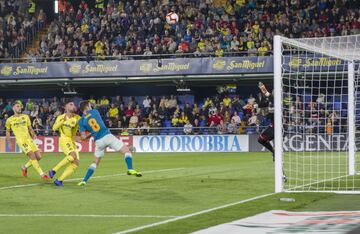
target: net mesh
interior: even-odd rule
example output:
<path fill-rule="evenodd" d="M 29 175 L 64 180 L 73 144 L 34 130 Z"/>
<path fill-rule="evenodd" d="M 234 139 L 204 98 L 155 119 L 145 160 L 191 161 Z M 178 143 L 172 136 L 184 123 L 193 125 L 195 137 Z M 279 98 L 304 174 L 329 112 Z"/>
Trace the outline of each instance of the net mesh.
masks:
<path fill-rule="evenodd" d="M 282 74 L 283 124 L 282 128 L 283 136 L 283 171 L 287 178 L 287 182 L 283 185 L 286 191 L 360 191 L 360 175 L 349 175 L 349 162 L 348 139 L 349 131 L 356 131 L 355 144 L 360 148 L 360 74 L 359 70 L 360 50 L 360 36 L 348 36 L 346 37 L 300 39 L 283 39 L 282 44 Z M 355 62 L 355 125 L 356 129 L 349 129 L 348 124 L 348 64 L 351 60 Z M 360 156 L 355 154 L 356 171 L 360 171 L 359 164 Z"/>

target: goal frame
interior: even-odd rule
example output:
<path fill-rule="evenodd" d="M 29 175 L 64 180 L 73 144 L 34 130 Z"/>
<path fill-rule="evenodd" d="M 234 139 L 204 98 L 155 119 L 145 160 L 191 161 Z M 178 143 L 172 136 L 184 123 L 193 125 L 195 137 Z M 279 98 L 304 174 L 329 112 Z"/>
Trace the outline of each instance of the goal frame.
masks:
<path fill-rule="evenodd" d="M 282 131 L 283 121 L 283 98 L 282 75 L 282 45 L 287 44 L 296 47 L 301 47 L 301 48 L 312 52 L 347 61 L 348 65 L 347 69 L 348 89 L 348 108 L 347 113 L 348 119 L 347 123 L 348 125 L 348 129 L 354 129 L 353 131 L 349 130 L 348 133 L 348 175 L 352 176 L 355 175 L 355 134 L 355 64 L 353 59 L 350 59 L 338 53 L 334 53 L 330 51 L 320 51 L 313 47 L 307 45 L 298 41 L 292 41 L 291 39 L 277 35 L 275 34 L 273 44 L 274 52 L 273 56 L 274 58 L 273 62 L 274 70 L 274 137 L 275 159 L 275 193 L 286 192 L 298 192 L 296 191 L 287 191 L 285 190 L 283 174 L 283 135 Z M 338 191 L 307 191 L 310 192 L 332 192 L 343 193 L 337 190 Z M 360 193 L 360 192 L 354 192 L 344 191 L 344 193 Z M 300 192 L 306 192 L 305 190 Z"/>

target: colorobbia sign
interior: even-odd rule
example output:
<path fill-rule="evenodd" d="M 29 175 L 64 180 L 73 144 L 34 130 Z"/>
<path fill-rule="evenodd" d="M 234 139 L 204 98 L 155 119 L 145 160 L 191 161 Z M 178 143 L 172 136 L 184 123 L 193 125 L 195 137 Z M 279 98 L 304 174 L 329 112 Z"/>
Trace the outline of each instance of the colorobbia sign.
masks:
<path fill-rule="evenodd" d="M 145 136 L 122 136 L 120 137 L 126 144 L 135 146 L 138 152 L 250 152 L 266 151 L 257 141 L 258 135 L 199 135 L 195 136 L 181 135 L 166 136 L 160 135 L 149 135 Z M 335 135 L 296 135 L 289 135 L 284 138 L 284 151 L 343 151 L 347 149 L 347 139 L 346 135 L 339 134 Z M 35 141 L 42 152 L 61 152 L 59 145 L 59 138 L 56 136 L 40 136 Z M 95 144 L 92 139 L 90 141 L 86 141 L 76 144 L 80 152 L 94 152 L 95 148 Z M 11 152 L 20 152 L 20 148 L 17 146 L 11 151 L 5 137 L 0 137 L 0 153 Z"/>
<path fill-rule="evenodd" d="M 120 137 L 126 144 L 135 146 L 137 152 L 248 152 L 249 150 L 248 135 L 210 135 L 188 136 L 184 135 L 168 136 L 163 136 L 149 135 L 147 136 L 122 136 Z M 59 145 L 59 138 L 51 136 L 45 137 L 39 137 L 35 140 L 41 152 L 61 152 Z M 94 152 L 95 148 L 95 144 L 92 139 L 89 141 L 85 141 L 81 143 L 77 143 L 78 150 L 81 152 Z M 0 152 L 11 152 L 7 143 L 3 136 L 0 140 Z M 20 148 L 16 146 L 15 152 L 20 152 Z"/>

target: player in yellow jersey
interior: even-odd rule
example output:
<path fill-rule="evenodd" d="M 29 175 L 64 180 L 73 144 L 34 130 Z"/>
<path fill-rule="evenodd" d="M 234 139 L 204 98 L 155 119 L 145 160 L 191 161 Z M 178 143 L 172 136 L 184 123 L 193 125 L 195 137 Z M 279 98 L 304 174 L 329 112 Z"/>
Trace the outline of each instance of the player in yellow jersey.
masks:
<path fill-rule="evenodd" d="M 61 187 L 63 184 L 64 179 L 74 173 L 79 164 L 79 154 L 76 145 L 75 140 L 81 141 L 80 137 L 77 137 L 78 125 L 79 115 L 75 114 L 76 108 L 74 102 L 68 102 L 65 106 L 65 113 L 57 117 L 57 118 L 53 126 L 53 131 L 60 131 L 60 149 L 65 153 L 65 158 L 61 161 L 54 167 L 48 172 L 50 178 L 53 178 L 54 176 L 63 166 L 68 165 L 64 172 L 59 178 L 54 181 L 54 184 Z"/>
<path fill-rule="evenodd" d="M 12 144 L 11 137 L 11 130 L 12 130 L 16 140 L 16 142 L 23 152 L 30 158 L 28 162 L 22 167 L 22 173 L 24 177 L 27 177 L 27 170 L 31 165 L 39 173 L 42 179 L 47 180 L 49 179 L 47 175 L 43 172 L 38 162 L 41 158 L 41 154 L 37 146 L 33 141 L 36 137 L 35 133 L 31 126 L 31 122 L 29 116 L 21 113 L 22 104 L 19 102 L 14 102 L 13 107 L 14 115 L 8 118 L 6 122 L 6 137 L 9 144 L 10 149 L 13 149 L 14 145 Z"/>

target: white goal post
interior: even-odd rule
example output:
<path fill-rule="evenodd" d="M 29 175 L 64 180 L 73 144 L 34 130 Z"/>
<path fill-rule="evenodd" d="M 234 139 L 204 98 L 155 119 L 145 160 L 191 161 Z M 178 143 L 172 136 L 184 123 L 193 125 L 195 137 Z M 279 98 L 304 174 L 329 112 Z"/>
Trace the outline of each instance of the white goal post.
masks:
<path fill-rule="evenodd" d="M 274 124 L 275 130 L 274 134 L 275 162 L 275 192 L 325 192 L 360 193 L 360 178 L 358 164 L 360 165 L 360 159 L 357 155 L 356 145 L 360 142 L 360 76 L 359 66 L 360 62 L 360 35 L 348 35 L 350 36 L 315 38 L 306 38 L 292 39 L 279 36 L 274 36 L 274 97 L 275 117 Z"/>

